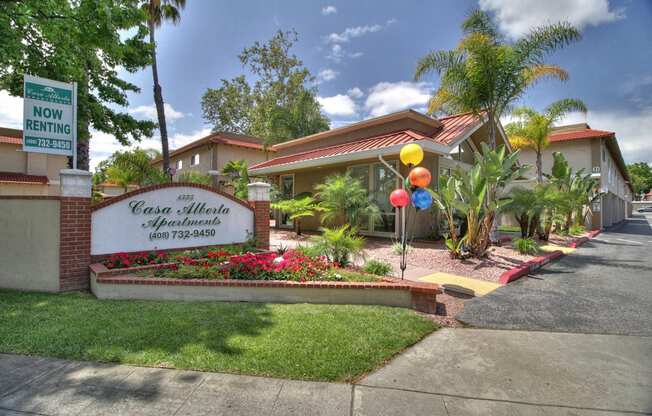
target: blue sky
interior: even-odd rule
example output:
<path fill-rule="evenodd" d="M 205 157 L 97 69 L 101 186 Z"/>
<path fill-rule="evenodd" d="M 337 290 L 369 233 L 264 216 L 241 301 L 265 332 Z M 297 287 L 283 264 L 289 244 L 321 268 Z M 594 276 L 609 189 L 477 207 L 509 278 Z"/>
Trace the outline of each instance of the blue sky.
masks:
<path fill-rule="evenodd" d="M 547 22 L 569 20 L 583 31 L 583 40 L 551 56 L 548 60 L 567 69 L 571 77 L 568 82 L 546 81 L 530 90 L 521 103 L 540 109 L 556 99 L 570 97 L 583 99 L 590 110 L 588 116 L 571 114 L 567 122 L 588 121 L 593 128 L 616 131 L 627 162 L 642 161 L 652 162 L 652 146 L 646 144 L 652 135 L 652 0 L 484 0 L 324 1 L 290 0 L 191 0 L 183 12 L 180 24 L 176 26 L 165 24 L 157 34 L 160 75 L 165 100 L 168 105 L 169 128 L 173 147 L 178 147 L 207 133 L 210 127 L 201 118 L 200 99 L 207 88 L 217 86 L 222 78 L 229 79 L 243 72 L 237 56 L 241 50 L 254 42 L 267 40 L 278 30 L 296 29 L 300 38 L 293 51 L 318 78 L 319 98 L 334 127 L 405 108 L 423 109 L 428 96 L 438 85 L 436 75 L 422 83 L 411 82 L 416 61 L 430 49 L 454 49 L 461 36 L 459 25 L 472 8 L 481 7 L 495 16 L 502 32 L 509 38 L 516 39 L 532 27 Z M 142 88 L 141 94 L 131 94 L 129 111 L 139 117 L 154 117 L 150 70 L 124 76 Z M 93 166 L 119 147 L 111 137 L 97 133 L 91 145 Z M 13 100 L 0 92 L 0 125 L 11 124 L 16 115 Z M 157 137 L 143 142 L 141 146 L 157 146 Z"/>

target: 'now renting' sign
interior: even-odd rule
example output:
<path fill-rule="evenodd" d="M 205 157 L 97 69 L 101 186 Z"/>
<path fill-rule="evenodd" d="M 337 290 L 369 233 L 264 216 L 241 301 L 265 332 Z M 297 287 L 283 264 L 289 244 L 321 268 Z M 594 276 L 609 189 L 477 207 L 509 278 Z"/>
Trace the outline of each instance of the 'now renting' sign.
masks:
<path fill-rule="evenodd" d="M 37 152 L 72 156 L 74 151 L 76 130 L 76 93 L 74 84 L 65 83 L 57 81 L 25 75 L 24 82 L 23 150 L 27 152 Z"/>

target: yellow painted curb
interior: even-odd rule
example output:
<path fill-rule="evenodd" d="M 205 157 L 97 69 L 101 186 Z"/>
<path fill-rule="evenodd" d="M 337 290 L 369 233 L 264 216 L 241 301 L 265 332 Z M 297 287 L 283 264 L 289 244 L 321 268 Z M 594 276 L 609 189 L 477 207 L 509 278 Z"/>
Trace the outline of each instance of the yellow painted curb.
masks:
<path fill-rule="evenodd" d="M 438 272 L 430 275 L 419 278 L 420 281 L 439 284 L 444 289 L 470 295 L 475 296 L 483 296 L 502 286 L 501 284 L 487 281 L 459 276 L 442 272 Z"/>
<path fill-rule="evenodd" d="M 557 245 L 555 244 L 546 244 L 544 245 L 539 246 L 539 250 L 546 252 L 550 252 L 558 250 L 563 252 L 566 256 L 567 255 L 575 251 L 577 249 L 569 247 Z"/>

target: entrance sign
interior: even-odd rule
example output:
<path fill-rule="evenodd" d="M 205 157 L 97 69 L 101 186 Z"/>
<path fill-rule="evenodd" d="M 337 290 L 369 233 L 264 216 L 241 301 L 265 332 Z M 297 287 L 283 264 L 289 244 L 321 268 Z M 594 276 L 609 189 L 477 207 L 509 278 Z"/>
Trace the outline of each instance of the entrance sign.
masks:
<path fill-rule="evenodd" d="M 254 211 L 244 202 L 236 199 L 231 196 L 209 188 L 187 184 L 170 184 L 140 189 L 114 198 L 94 207 L 91 216 L 91 255 L 109 254 L 119 252 L 130 252 L 188 248 L 215 245 L 245 243 L 254 233 Z"/>
<path fill-rule="evenodd" d="M 76 83 L 67 83 L 25 75 L 24 80 L 23 147 L 23 151 L 75 156 L 76 152 Z M 76 159 L 73 167 L 76 168 Z"/>

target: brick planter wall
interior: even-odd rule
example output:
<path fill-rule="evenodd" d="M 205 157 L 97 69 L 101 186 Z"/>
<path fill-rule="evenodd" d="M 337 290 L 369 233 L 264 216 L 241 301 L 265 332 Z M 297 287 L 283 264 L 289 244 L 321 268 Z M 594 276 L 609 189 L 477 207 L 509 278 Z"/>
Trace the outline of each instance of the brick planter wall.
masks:
<path fill-rule="evenodd" d="M 60 272 L 59 276 L 60 284 L 60 291 L 85 290 L 89 288 L 89 267 L 91 259 L 90 255 L 91 233 L 91 219 L 90 198 L 74 197 L 60 197 Z"/>
<path fill-rule="evenodd" d="M 258 248 L 268 250 L 270 245 L 270 201 L 252 201 L 251 203 L 254 209 L 254 235 L 256 242 Z"/>
<path fill-rule="evenodd" d="M 158 300 L 209 301 L 235 301 L 289 303 L 355 304 L 392 306 L 410 308 L 422 312 L 432 314 L 436 313 L 436 295 L 441 293 L 440 287 L 435 284 L 388 279 L 377 282 L 340 282 L 318 281 L 311 282 L 273 281 L 182 279 L 151 278 L 135 276 L 133 272 L 144 268 L 114 269 L 110 270 L 101 264 L 94 264 L 90 266 L 91 272 L 91 290 L 99 299 L 135 299 Z"/>

